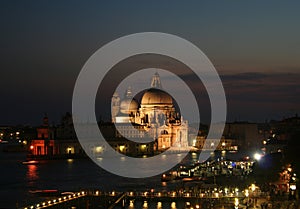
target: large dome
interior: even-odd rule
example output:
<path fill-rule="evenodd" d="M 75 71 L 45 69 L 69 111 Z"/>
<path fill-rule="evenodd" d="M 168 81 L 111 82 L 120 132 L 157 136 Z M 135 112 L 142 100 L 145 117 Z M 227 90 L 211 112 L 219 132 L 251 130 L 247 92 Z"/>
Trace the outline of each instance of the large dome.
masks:
<path fill-rule="evenodd" d="M 120 112 L 126 114 L 128 114 L 132 112 L 136 112 L 138 108 L 138 102 L 134 99 L 123 99 L 125 100 L 121 101 L 120 108 Z"/>
<path fill-rule="evenodd" d="M 173 105 L 173 101 L 171 96 L 169 94 L 162 90 L 154 88 L 152 88 L 148 90 L 143 94 L 141 101 L 141 105 Z"/>

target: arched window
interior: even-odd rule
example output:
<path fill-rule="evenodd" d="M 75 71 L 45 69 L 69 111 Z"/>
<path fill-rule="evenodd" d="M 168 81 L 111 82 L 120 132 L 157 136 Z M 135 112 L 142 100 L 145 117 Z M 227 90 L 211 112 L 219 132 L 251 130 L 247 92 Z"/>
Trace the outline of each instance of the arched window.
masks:
<path fill-rule="evenodd" d="M 168 131 L 167 130 L 163 130 L 162 129 L 161 134 L 168 134 Z"/>

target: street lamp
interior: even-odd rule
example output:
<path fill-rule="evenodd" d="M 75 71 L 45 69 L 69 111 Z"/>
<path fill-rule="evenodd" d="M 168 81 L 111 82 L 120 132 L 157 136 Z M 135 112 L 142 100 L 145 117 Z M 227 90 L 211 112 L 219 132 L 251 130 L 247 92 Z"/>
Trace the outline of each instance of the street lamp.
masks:
<path fill-rule="evenodd" d="M 255 153 L 253 157 L 254 157 L 255 160 L 259 161 L 261 158 L 262 157 L 261 154 L 257 153 Z"/>
<path fill-rule="evenodd" d="M 247 188 L 245 191 L 245 196 L 248 197 L 249 197 L 249 190 Z"/>
<path fill-rule="evenodd" d="M 235 198 L 234 205 L 235 205 L 235 209 L 238 209 L 239 203 L 239 202 L 238 198 Z"/>
<path fill-rule="evenodd" d="M 255 184 L 251 184 L 251 188 L 252 192 L 254 192 L 256 188 L 256 185 Z"/>
<path fill-rule="evenodd" d="M 246 204 L 248 207 L 249 199 L 249 191 L 250 190 L 246 189 L 245 190 L 246 202 L 247 200 Z"/>
<path fill-rule="evenodd" d="M 295 193 L 296 195 L 296 190 L 297 188 L 295 183 L 292 183 L 292 185 L 291 183 L 289 187 L 290 191 L 290 198 L 291 196 L 294 200 L 296 198 L 295 195 L 296 197 Z"/>
<path fill-rule="evenodd" d="M 291 190 L 294 191 L 296 190 L 296 184 L 291 184 L 290 187 Z"/>

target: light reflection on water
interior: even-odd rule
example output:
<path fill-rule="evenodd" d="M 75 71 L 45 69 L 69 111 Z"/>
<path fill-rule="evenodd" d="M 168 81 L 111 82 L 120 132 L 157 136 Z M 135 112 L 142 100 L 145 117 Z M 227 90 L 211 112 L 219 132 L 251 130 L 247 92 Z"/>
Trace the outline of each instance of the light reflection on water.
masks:
<path fill-rule="evenodd" d="M 27 169 L 26 178 L 28 181 L 29 186 L 33 186 L 32 185 L 33 182 L 38 180 L 39 178 L 37 169 L 37 165 L 27 165 Z"/>
<path fill-rule="evenodd" d="M 17 202 L 21 205 L 37 202 L 36 197 L 29 193 L 30 190 L 56 189 L 60 191 L 77 191 L 84 188 L 97 189 L 104 191 L 148 191 L 152 189 L 159 190 L 173 190 L 179 186 L 175 184 L 163 183 L 162 184 L 160 175 L 149 178 L 141 179 L 133 179 L 117 176 L 107 172 L 99 167 L 89 159 L 72 159 L 45 161 L 38 164 L 30 165 L 23 165 L 22 162 L 26 161 L 25 154 L 15 153 L 0 153 L 0 164 L 1 168 L 0 189 L 0 193 L 1 197 L 0 202 L 1 207 L 8 208 L 15 208 Z M 189 158 L 185 159 L 183 163 L 189 163 L 197 161 L 199 154 L 195 155 L 190 155 Z M 157 203 L 148 202 L 148 208 L 157 208 Z M 137 203 L 138 207 L 134 203 L 134 208 L 142 208 L 144 203 L 143 202 Z M 162 208 L 165 208 L 166 203 L 162 202 Z M 171 207 L 171 203 L 168 203 L 167 209 Z M 180 208 L 178 204 L 175 207 Z M 165 160 L 163 156 L 161 160 Z"/>

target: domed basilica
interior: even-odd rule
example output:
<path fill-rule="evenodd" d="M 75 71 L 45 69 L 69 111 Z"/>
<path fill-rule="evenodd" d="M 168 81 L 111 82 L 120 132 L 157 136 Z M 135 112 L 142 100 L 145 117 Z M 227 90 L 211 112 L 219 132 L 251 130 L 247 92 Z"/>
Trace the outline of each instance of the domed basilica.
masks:
<path fill-rule="evenodd" d="M 179 111 L 176 110 L 173 99 L 167 92 L 163 91 L 161 81 L 158 73 L 155 73 L 151 82 L 151 87 L 142 94 L 140 101 L 137 101 L 133 96 L 132 89 L 129 87 L 125 93 L 124 98 L 120 98 L 117 92 L 112 96 L 112 121 L 118 128 L 119 135 L 130 139 L 130 138 L 140 139 L 142 142 L 142 138 L 151 138 L 154 142 L 154 150 L 161 151 L 170 148 L 170 147 L 178 149 L 188 147 L 188 122 L 180 115 Z"/>

